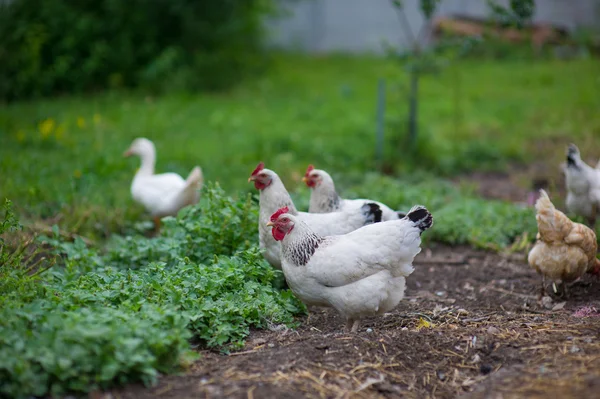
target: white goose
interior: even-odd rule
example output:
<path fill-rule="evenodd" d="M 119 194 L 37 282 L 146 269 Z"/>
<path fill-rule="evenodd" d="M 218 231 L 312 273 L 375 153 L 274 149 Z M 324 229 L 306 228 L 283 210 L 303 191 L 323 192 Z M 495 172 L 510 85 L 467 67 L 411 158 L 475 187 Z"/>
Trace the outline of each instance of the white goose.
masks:
<path fill-rule="evenodd" d="M 198 190 L 202 187 L 203 179 L 201 167 L 195 166 L 185 181 L 180 175 L 173 173 L 154 174 L 156 155 L 155 145 L 147 138 L 137 138 L 132 143 L 127 151 L 125 151 L 124 156 L 138 155 L 141 159 L 141 166 L 135 175 L 131 187 L 131 193 L 134 200 L 144 206 L 150 213 L 154 220 L 156 233 L 160 228 L 160 218 L 167 216 L 175 216 L 180 209 L 198 202 L 199 198 Z"/>

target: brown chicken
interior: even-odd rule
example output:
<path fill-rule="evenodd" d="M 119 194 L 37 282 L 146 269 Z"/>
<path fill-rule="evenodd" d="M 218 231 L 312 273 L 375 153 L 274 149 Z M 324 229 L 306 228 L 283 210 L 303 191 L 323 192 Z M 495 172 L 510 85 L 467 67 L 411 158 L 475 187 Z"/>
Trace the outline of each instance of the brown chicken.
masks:
<path fill-rule="evenodd" d="M 597 242 L 595 232 L 583 224 L 572 222 L 566 215 L 555 208 L 544 190 L 540 190 L 540 196 L 535 205 L 537 213 L 536 217 L 538 228 L 537 241 L 528 256 L 528 262 L 536 271 L 542 275 L 542 297 L 545 292 L 545 282 L 546 276 L 553 281 L 553 286 L 556 281 L 562 281 L 563 296 L 567 295 L 566 282 L 572 282 L 587 272 L 600 275 L 600 261 L 596 258 L 597 250 Z"/>

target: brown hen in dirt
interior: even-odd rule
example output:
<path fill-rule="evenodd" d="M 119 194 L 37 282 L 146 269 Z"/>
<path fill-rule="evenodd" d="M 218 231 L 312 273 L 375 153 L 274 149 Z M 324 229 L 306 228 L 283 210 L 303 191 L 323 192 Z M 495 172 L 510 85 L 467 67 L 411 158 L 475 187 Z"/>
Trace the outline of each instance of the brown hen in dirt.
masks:
<path fill-rule="evenodd" d="M 597 242 L 595 232 L 583 224 L 573 222 L 563 213 L 555 208 L 544 190 L 540 190 L 540 196 L 535 205 L 537 213 L 536 217 L 538 228 L 537 241 L 528 256 L 528 262 L 536 271 L 542 275 L 542 296 L 545 291 L 545 277 L 550 278 L 553 282 L 562 281 L 563 292 L 566 296 L 566 282 L 572 282 L 587 272 L 596 274 L 600 274 L 600 261 L 596 258 L 597 248 Z"/>

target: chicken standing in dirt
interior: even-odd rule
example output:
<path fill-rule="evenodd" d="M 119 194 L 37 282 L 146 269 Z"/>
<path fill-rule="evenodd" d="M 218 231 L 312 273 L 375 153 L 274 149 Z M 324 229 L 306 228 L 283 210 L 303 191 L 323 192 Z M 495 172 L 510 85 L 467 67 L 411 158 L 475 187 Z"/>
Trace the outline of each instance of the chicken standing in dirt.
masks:
<path fill-rule="evenodd" d="M 596 258 L 597 248 L 597 241 L 594 231 L 582 224 L 573 222 L 564 214 L 555 208 L 544 190 L 540 190 L 540 196 L 535 205 L 537 213 L 536 217 L 538 228 L 537 241 L 528 256 L 528 262 L 536 271 L 542 275 L 542 284 L 541 295 L 545 295 L 545 281 L 546 277 L 550 278 L 553 282 L 562 281 L 563 292 L 566 296 L 566 282 L 570 282 L 580 277 L 587 272 L 596 274 L 600 274 L 600 261 Z"/>
<path fill-rule="evenodd" d="M 393 210 L 384 204 L 376 201 L 361 199 L 342 199 L 337 192 L 332 178 L 326 171 L 314 168 L 313 165 L 309 165 L 303 179 L 307 186 L 312 189 L 309 208 L 309 213 L 328 213 L 338 211 L 346 211 L 352 209 L 361 207 L 365 201 L 375 202 L 382 211 L 382 220 L 385 221 L 401 219 L 406 215 L 406 213 Z"/>
<path fill-rule="evenodd" d="M 567 193 L 566 205 L 568 212 L 585 217 L 588 221 L 588 225 L 593 228 L 595 225 L 597 215 L 600 210 L 600 170 L 587 165 L 581 158 L 580 152 L 577 146 L 570 144 L 567 151 L 567 161 L 564 169 L 566 181 Z"/>
<path fill-rule="evenodd" d="M 384 313 L 395 308 L 404 295 L 406 279 L 414 270 L 412 264 L 415 257 L 421 250 L 421 233 L 433 225 L 433 216 L 424 206 L 414 206 L 405 218 L 366 226 L 345 235 L 333 236 L 323 236 L 317 233 L 285 207 L 273 214 L 270 222 L 266 224 L 273 227 L 272 234 L 274 239 L 282 242 L 282 269 L 291 290 L 307 305 L 334 307 L 347 321 L 347 328 L 354 332 L 358 330 L 360 319 L 367 316 Z"/>
<path fill-rule="evenodd" d="M 259 247 L 264 250 L 264 257 L 274 268 L 281 269 L 281 244 L 274 240 L 269 229 L 266 225 L 271 215 L 282 207 L 286 206 L 291 214 L 295 215 L 310 226 L 316 233 L 325 236 L 332 235 L 345 234 L 369 224 L 381 221 L 381 210 L 377 204 L 364 201 L 362 206 L 342 212 L 336 212 L 322 215 L 297 211 L 288 192 L 277 174 L 273 171 L 265 168 L 261 161 L 247 181 L 253 181 L 256 188 L 260 191 L 259 208 Z"/>

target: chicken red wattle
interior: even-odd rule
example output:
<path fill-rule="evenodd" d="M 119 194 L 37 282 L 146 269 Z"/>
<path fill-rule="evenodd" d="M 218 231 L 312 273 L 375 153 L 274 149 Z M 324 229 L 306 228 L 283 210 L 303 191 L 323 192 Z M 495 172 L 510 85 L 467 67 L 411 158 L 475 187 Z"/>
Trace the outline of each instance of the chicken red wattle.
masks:
<path fill-rule="evenodd" d="M 294 227 L 293 223 L 290 223 L 289 218 L 283 218 L 278 220 L 279 216 L 288 212 L 289 211 L 288 207 L 281 208 L 271 216 L 270 220 L 273 225 L 272 233 L 273 237 L 276 241 L 282 241 L 286 234 L 292 231 Z"/>
<path fill-rule="evenodd" d="M 310 164 L 307 169 L 303 180 L 308 187 L 313 188 L 316 186 L 317 182 L 316 180 L 311 177 L 311 173 L 314 169 L 314 165 Z"/>

